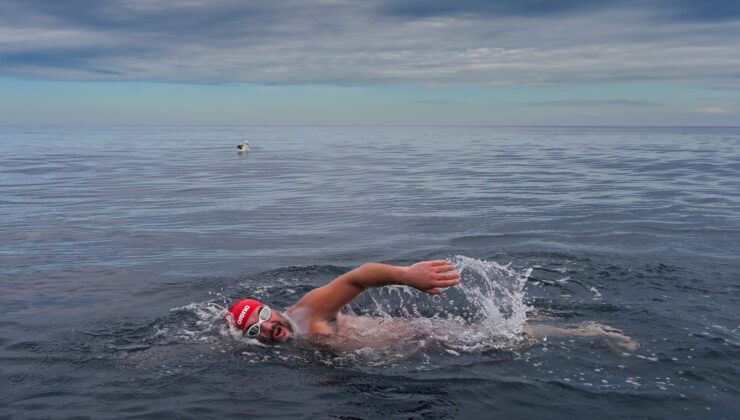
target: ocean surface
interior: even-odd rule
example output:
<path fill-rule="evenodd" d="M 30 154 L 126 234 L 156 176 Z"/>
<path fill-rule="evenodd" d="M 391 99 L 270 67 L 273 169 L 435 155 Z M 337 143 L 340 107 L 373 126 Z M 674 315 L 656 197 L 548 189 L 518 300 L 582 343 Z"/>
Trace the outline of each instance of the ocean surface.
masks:
<path fill-rule="evenodd" d="M 237 127 L 0 127 L 0 418 L 285 418 L 386 419 L 563 418 L 728 419 L 740 417 L 740 128 L 241 126 Z M 437 298 L 398 286 L 365 293 L 347 311 L 410 323 L 421 332 L 416 337 L 394 337 L 396 344 L 339 350 L 298 340 L 277 346 L 259 345 L 224 328 L 221 316 L 232 302 L 251 295 L 278 309 L 287 308 L 305 293 L 368 261 L 405 265 L 432 258 L 456 261 L 463 282 Z M 598 328 L 630 339 L 601 334 L 552 336 L 528 341 L 515 338 L 525 323 L 577 332 Z M 235 146 L 248 137 L 252 152 L 240 155 Z"/>

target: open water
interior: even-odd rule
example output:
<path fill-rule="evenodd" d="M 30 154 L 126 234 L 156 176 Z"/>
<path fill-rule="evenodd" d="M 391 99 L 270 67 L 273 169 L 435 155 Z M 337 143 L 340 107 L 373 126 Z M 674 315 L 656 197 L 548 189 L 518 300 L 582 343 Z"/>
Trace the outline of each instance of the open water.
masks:
<path fill-rule="evenodd" d="M 0 418 L 214 418 L 218 417 L 379 419 L 394 418 L 737 418 L 740 413 L 740 128 L 476 127 L 271 127 L 0 127 Z M 254 296 L 279 309 L 287 308 L 306 292 L 367 261 L 403 264 L 438 258 L 454 259 L 462 273 L 462 285 L 436 298 L 398 287 L 366 293 L 348 310 L 408 322 L 435 340 L 415 337 L 384 348 L 370 347 L 340 351 L 299 342 L 267 347 L 233 336 L 220 322 L 225 307 L 241 297 Z M 534 344 L 515 338 L 526 322 L 567 327 L 599 324 L 620 330 L 640 345 L 628 351 L 604 337 L 552 337 Z M 253 150 L 245 157 L 234 146 L 249 137 Z"/>

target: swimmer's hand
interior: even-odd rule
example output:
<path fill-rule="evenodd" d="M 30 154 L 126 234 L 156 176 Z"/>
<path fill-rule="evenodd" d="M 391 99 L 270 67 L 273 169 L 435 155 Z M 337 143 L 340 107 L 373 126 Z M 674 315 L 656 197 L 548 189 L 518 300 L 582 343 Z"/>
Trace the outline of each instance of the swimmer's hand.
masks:
<path fill-rule="evenodd" d="M 401 280 L 403 284 L 412 287 L 429 294 L 442 294 L 441 288 L 451 287 L 458 284 L 460 280 L 460 274 L 453 271 L 456 267 L 445 260 L 437 260 L 420 262 L 410 266 L 401 268 Z"/>

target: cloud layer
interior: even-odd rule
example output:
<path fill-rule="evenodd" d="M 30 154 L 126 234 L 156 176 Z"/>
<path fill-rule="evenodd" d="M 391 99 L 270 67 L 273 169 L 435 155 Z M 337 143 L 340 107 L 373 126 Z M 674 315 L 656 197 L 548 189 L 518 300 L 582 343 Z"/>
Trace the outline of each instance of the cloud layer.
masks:
<path fill-rule="evenodd" d="M 0 0 L 0 75 L 51 80 L 101 80 L 221 83 L 453 86 L 558 85 L 607 84 L 629 82 L 665 82 L 709 86 L 740 86 L 740 47 L 740 3 L 713 1 L 575 1 L 546 2 L 530 0 L 496 2 L 431 0 L 376 1 L 311 0 L 274 2 L 229 0 L 70 0 L 58 3 L 41 0 Z"/>
<path fill-rule="evenodd" d="M 724 115 L 722 114 L 730 115 L 734 115 L 736 112 L 733 110 L 725 109 L 718 107 L 707 107 L 705 108 L 701 108 L 696 110 L 696 112 L 707 114 Z"/>

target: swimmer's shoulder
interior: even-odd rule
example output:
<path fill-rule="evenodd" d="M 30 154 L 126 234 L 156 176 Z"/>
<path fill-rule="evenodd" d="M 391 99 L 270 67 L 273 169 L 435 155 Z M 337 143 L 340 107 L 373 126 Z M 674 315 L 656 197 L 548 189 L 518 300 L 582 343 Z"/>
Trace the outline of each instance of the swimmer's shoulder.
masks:
<path fill-rule="evenodd" d="M 316 311 L 312 308 L 306 305 L 300 305 L 300 301 L 299 303 L 287 309 L 284 311 L 302 332 L 310 334 L 333 334 L 337 332 L 337 314 L 327 319 L 320 316 L 316 316 Z"/>

